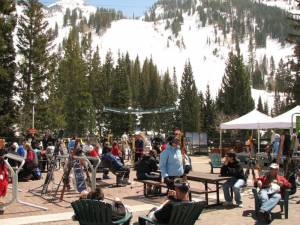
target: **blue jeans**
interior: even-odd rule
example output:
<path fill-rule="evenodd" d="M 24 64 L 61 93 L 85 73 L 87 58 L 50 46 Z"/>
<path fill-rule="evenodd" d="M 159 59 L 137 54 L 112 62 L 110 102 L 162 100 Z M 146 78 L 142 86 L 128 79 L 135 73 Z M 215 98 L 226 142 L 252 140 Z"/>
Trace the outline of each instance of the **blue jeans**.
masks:
<path fill-rule="evenodd" d="M 232 177 L 224 183 L 223 187 L 224 197 L 227 202 L 232 202 L 232 197 L 230 194 L 230 188 L 232 188 L 234 193 L 236 203 L 238 204 L 242 204 L 240 192 L 240 188 L 245 185 L 245 180 L 241 179 L 239 179 Z"/>
<path fill-rule="evenodd" d="M 280 193 L 276 193 L 269 195 L 266 189 L 262 189 L 258 194 L 260 202 L 261 202 L 260 212 L 264 213 L 265 212 L 271 212 L 271 211 L 278 203 L 281 199 L 281 195 Z"/>

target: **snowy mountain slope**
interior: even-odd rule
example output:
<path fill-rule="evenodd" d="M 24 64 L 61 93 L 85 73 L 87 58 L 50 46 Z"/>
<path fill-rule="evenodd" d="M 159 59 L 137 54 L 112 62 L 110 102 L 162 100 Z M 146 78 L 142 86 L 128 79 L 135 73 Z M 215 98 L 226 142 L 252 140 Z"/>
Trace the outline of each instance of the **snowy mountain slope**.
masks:
<path fill-rule="evenodd" d="M 57 2 L 45 8 L 46 12 L 47 20 L 50 26 L 50 27 L 54 27 L 56 22 L 58 23 L 59 27 L 63 27 L 63 18 L 67 8 L 69 8 L 71 11 L 75 9 L 79 9 L 82 11 L 82 15 L 88 18 L 91 13 L 95 13 L 96 9 L 96 7 L 92 6 L 86 4 L 84 0 L 58 0 Z"/>
<path fill-rule="evenodd" d="M 93 48 L 99 47 L 102 61 L 108 51 L 112 52 L 115 60 L 119 53 L 128 53 L 133 60 L 137 55 L 142 62 L 145 58 L 152 58 L 160 71 L 164 73 L 167 69 L 172 72 L 174 66 L 176 69 L 179 85 L 181 76 L 185 64 L 189 59 L 192 65 L 197 87 L 204 92 L 207 84 L 209 84 L 213 95 L 216 95 L 221 83 L 226 65 L 226 61 L 229 51 L 236 46 L 231 42 L 231 38 L 223 39 L 223 35 L 218 30 L 218 37 L 220 40 L 220 44 L 212 42 L 208 45 L 208 38 L 214 39 L 214 26 L 210 25 L 203 27 L 199 27 L 199 16 L 184 14 L 183 17 L 184 20 L 179 35 L 176 39 L 169 29 L 165 30 L 166 24 L 166 20 L 161 20 L 154 22 L 146 22 L 141 19 L 140 20 L 124 19 L 112 22 L 111 27 L 107 29 L 105 33 L 100 36 L 94 31 L 92 31 Z M 46 18 L 49 23 L 50 27 L 54 28 L 56 22 L 59 27 L 59 34 L 54 43 L 58 46 L 68 35 L 71 26 L 63 27 L 63 17 L 67 7 L 72 10 L 77 8 L 81 10 L 83 15 L 88 19 L 88 15 L 96 11 L 95 7 L 86 5 L 84 0 L 61 0 L 45 9 L 46 14 Z M 283 48 L 278 41 L 268 38 L 266 48 L 260 48 L 256 49 L 256 56 L 258 60 L 262 59 L 265 54 L 268 59 L 273 55 L 276 66 L 282 57 L 285 61 L 293 54 L 292 50 L 293 46 L 288 44 Z M 262 91 L 253 90 L 252 93 L 257 103 L 259 96 L 261 96 L 263 102 L 267 101 L 270 107 L 273 105 L 273 94 Z M 248 45 L 249 41 L 246 38 L 240 45 L 241 51 L 244 56 L 244 61 L 248 62 Z M 285 1 L 264 1 L 265 4 L 271 4 L 275 3 L 283 8 L 284 4 L 279 5 Z M 163 9 L 157 8 L 157 14 L 162 13 Z"/>
<path fill-rule="evenodd" d="M 169 49 L 167 46 L 168 38 L 171 34 L 171 31 L 164 32 L 165 22 L 160 22 L 155 25 L 151 22 L 146 23 L 142 21 L 130 20 L 123 20 L 114 22 L 109 30 L 101 37 L 94 36 L 93 47 L 99 46 L 101 50 L 102 58 L 109 49 L 115 57 L 119 52 L 124 52 L 128 51 L 132 58 L 137 56 L 141 59 L 152 57 L 154 61 L 162 72 L 167 70 L 171 71 L 175 65 L 179 80 L 186 61 L 190 59 L 193 69 L 194 75 L 198 88 L 203 91 L 208 83 L 214 96 L 220 87 L 226 64 L 226 61 L 229 51 L 235 47 L 228 42 L 224 41 L 224 45 L 213 44 L 207 45 L 207 38 L 214 35 L 214 30 L 213 26 L 209 26 L 199 29 L 195 22 L 195 17 L 185 16 L 181 34 L 184 40 L 185 48 L 178 48 L 175 42 L 169 40 Z M 293 46 L 289 45 L 283 48 L 277 41 L 269 39 L 267 42 L 267 48 L 257 49 L 256 55 L 258 59 L 266 55 L 269 59 L 272 55 L 277 64 L 281 57 L 286 58 L 292 54 Z M 273 96 L 260 91 L 262 95 L 262 100 L 268 102 L 270 106 L 273 105 Z M 245 43 L 240 45 L 241 51 L 245 53 L 244 61 L 247 61 L 247 55 L 248 43 L 246 40 Z M 257 102 L 260 95 L 254 95 L 254 96 Z M 213 53 L 216 48 L 217 54 Z"/>

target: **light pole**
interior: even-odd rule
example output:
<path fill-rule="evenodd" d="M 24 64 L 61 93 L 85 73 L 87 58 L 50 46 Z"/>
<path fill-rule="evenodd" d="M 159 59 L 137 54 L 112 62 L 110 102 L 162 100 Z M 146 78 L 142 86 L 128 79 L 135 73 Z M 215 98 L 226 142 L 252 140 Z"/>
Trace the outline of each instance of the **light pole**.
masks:
<path fill-rule="evenodd" d="M 35 100 L 33 100 L 32 111 L 32 128 L 36 127 L 35 126 Z"/>

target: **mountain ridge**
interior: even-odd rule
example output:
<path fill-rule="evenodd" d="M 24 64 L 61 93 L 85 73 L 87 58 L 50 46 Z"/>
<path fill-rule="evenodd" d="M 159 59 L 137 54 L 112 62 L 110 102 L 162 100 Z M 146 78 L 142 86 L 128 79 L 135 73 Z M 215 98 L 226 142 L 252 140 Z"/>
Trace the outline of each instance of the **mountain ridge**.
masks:
<path fill-rule="evenodd" d="M 178 37 L 175 37 L 170 30 L 166 30 L 167 20 L 160 20 L 153 22 L 149 22 L 143 21 L 144 17 L 137 19 L 123 19 L 112 22 L 110 27 L 103 31 L 100 36 L 91 28 L 93 44 L 92 45 L 94 50 L 99 46 L 101 58 L 104 59 L 107 52 L 111 51 L 115 60 L 119 53 L 128 53 L 133 60 L 138 55 L 141 61 L 147 58 L 152 58 L 161 73 L 167 70 L 172 71 L 175 66 L 179 83 L 184 66 L 187 60 L 191 62 L 197 86 L 199 90 L 204 91 L 208 83 L 211 87 L 212 94 L 216 96 L 217 92 L 220 87 L 226 64 L 228 53 L 236 47 L 232 41 L 222 38 L 221 31 L 217 29 L 217 36 L 214 24 L 203 27 L 199 27 L 200 22 L 199 17 L 196 13 L 189 15 L 187 12 L 182 14 L 183 20 Z M 67 8 L 71 10 L 81 10 L 83 17 L 88 18 L 89 14 L 95 13 L 96 7 L 87 5 L 83 0 L 61 0 L 46 8 L 46 19 L 49 23 L 49 25 L 53 30 L 57 22 L 59 33 L 53 44 L 57 48 L 68 35 L 71 26 L 63 26 L 64 13 Z M 273 55 L 276 65 L 279 61 L 283 56 L 286 61 L 292 54 L 293 45 L 288 44 L 284 47 L 277 41 L 268 37 L 266 43 L 266 48 L 257 48 L 256 53 L 257 59 L 262 59 L 265 54 L 269 58 Z M 273 105 L 273 98 L 272 94 L 261 91 L 253 90 L 253 96 L 257 103 L 260 93 L 264 102 L 267 101 L 269 105 Z M 249 38 L 239 45 L 244 56 L 244 61 L 248 62 L 248 44 Z M 220 40 L 219 43 L 208 43 L 209 38 L 213 39 L 215 35 Z M 265 4 L 275 4 L 275 1 L 262 1 Z M 163 12 L 162 8 L 157 8 L 156 10 Z M 276 1 L 278 3 L 283 1 Z"/>

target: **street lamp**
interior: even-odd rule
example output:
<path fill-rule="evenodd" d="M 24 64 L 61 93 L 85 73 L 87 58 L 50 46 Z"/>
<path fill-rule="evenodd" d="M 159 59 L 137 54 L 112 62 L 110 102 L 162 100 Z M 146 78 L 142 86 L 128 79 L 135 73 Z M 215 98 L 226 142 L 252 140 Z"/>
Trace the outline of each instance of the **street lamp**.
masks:
<path fill-rule="evenodd" d="M 32 128 L 36 127 L 35 126 L 35 100 L 33 100 L 32 111 Z"/>

